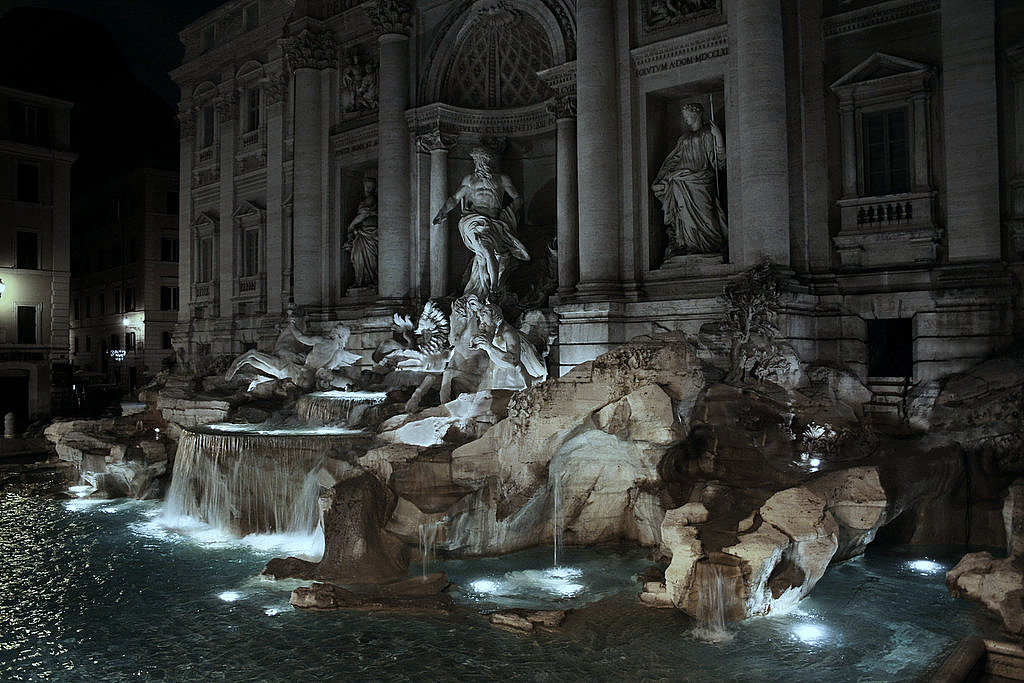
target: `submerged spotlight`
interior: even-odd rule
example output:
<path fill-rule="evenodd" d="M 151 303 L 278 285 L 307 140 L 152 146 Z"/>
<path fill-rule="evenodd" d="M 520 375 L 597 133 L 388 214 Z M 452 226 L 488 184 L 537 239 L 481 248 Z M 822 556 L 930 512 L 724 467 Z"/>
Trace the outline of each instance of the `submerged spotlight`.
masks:
<path fill-rule="evenodd" d="M 794 635 L 801 641 L 808 644 L 817 644 L 825 640 L 827 635 L 826 629 L 820 625 L 804 623 L 796 625 L 793 629 Z"/>
<path fill-rule="evenodd" d="M 470 583 L 470 587 L 474 592 L 484 594 L 489 594 L 497 592 L 499 585 L 497 581 L 483 579 L 481 580 L 477 580 Z"/>
<path fill-rule="evenodd" d="M 217 597 L 226 602 L 233 602 L 239 600 L 242 596 L 242 594 L 235 591 L 226 591 L 219 594 Z"/>
<path fill-rule="evenodd" d="M 944 570 L 943 566 L 937 562 L 926 559 L 921 559 L 917 560 L 911 561 L 908 564 L 909 568 L 914 571 L 923 574 L 934 574 L 943 572 Z"/>

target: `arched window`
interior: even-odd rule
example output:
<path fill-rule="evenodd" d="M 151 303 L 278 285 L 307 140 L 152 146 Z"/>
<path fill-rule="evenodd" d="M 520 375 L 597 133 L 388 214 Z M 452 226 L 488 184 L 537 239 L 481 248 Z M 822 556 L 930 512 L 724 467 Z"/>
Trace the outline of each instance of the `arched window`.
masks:
<path fill-rule="evenodd" d="M 478 109 L 510 108 L 539 103 L 550 97 L 549 88 L 536 76 L 537 72 L 553 66 L 553 52 L 545 30 L 537 19 L 516 9 L 498 6 L 480 12 L 464 29 L 452 60 L 444 77 L 441 92 L 441 100 L 452 105 Z"/>

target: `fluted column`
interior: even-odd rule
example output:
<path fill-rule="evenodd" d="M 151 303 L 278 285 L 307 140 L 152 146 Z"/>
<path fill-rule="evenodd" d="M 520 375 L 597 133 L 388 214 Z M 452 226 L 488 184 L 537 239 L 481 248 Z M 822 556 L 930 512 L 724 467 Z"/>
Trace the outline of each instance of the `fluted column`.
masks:
<path fill-rule="evenodd" d="M 178 336 L 182 326 L 186 329 L 192 315 L 192 300 L 194 292 L 192 266 L 192 203 L 191 199 L 196 123 L 194 106 L 188 105 L 183 107 L 178 116 L 180 133 L 179 156 L 179 249 L 178 282 L 180 295 L 184 300 L 180 303 L 178 315 L 178 326 L 175 331 L 179 348 L 188 340 Z"/>
<path fill-rule="evenodd" d="M 417 140 L 418 148 L 423 152 L 430 153 L 430 207 L 429 214 L 432 219 L 440 210 L 449 194 L 447 164 L 449 151 L 455 143 L 455 138 L 444 134 L 435 129 L 429 133 L 419 136 Z M 446 217 L 441 223 L 430 227 L 430 298 L 439 298 L 448 295 L 449 243 L 449 225 Z"/>
<path fill-rule="evenodd" d="M 559 96 L 549 102 L 548 107 L 556 119 L 557 139 L 556 159 L 558 290 L 561 296 L 571 295 L 579 278 L 579 241 L 576 120 L 576 98 L 572 96 Z"/>
<path fill-rule="evenodd" d="M 324 154 L 327 142 L 322 137 L 321 77 L 320 70 L 335 66 L 337 55 L 336 41 L 331 33 L 314 33 L 305 29 L 298 37 L 281 42 L 290 66 L 293 71 L 295 104 L 294 131 L 292 253 L 294 278 L 293 289 L 293 301 L 300 307 L 322 305 L 319 273 L 321 269 L 321 230 L 323 191 L 323 176 L 327 172 Z"/>
<path fill-rule="evenodd" d="M 406 300 L 410 291 L 410 149 L 409 129 L 405 117 L 409 97 L 408 48 L 411 15 L 409 2 L 401 0 L 380 0 L 369 11 L 379 36 L 378 181 L 379 210 L 378 291 L 382 299 Z"/>
<path fill-rule="evenodd" d="M 738 0 L 732 4 L 733 14 L 729 24 L 735 23 L 735 47 L 737 54 L 737 80 L 739 152 L 742 161 L 741 224 L 729 226 L 730 249 L 735 261 L 742 266 L 751 266 L 764 259 L 787 266 L 790 261 L 788 163 L 782 12 L 779 0 Z"/>
<path fill-rule="evenodd" d="M 581 294 L 608 295 L 620 289 L 620 140 L 617 87 L 617 72 L 614 24 L 614 2 L 610 0 L 579 0 L 577 7 L 578 40 L 576 70 L 576 83 L 578 104 L 577 139 L 579 218 L 579 284 L 577 288 Z"/>
<path fill-rule="evenodd" d="M 219 199 L 218 210 L 220 215 L 219 234 L 216 242 L 218 251 L 216 258 L 218 262 L 217 270 L 219 315 L 222 320 L 230 321 L 234 313 L 232 303 L 236 278 L 234 252 L 235 229 L 232 215 L 236 206 L 235 201 L 235 179 L 234 174 L 235 144 L 239 110 L 238 95 L 231 80 L 226 82 L 224 91 L 215 103 L 218 120 L 219 162 Z"/>

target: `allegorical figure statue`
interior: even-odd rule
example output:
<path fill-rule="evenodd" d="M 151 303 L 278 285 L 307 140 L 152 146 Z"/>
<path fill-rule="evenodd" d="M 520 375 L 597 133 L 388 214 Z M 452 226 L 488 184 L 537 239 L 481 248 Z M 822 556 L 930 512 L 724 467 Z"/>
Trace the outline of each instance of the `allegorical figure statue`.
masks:
<path fill-rule="evenodd" d="M 351 220 L 346 229 L 347 237 L 343 247 L 349 253 L 354 272 L 356 288 L 376 284 L 378 273 L 378 211 L 375 179 L 367 177 L 364 181 L 364 196 L 359 205 L 355 217 Z"/>
<path fill-rule="evenodd" d="M 666 255 L 723 253 L 726 247 L 727 229 L 725 216 L 719 200 L 717 184 L 717 171 L 725 166 L 725 146 L 721 131 L 713 121 L 705 121 L 701 104 L 688 103 L 681 108 L 683 131 L 672 151 L 663 163 L 651 187 L 654 194 L 662 203 L 668 236 Z"/>
<path fill-rule="evenodd" d="M 433 220 L 434 225 L 442 223 L 451 210 L 459 206 L 461 213 L 459 229 L 464 244 L 473 254 L 472 273 L 463 293 L 485 298 L 502 290 L 513 260 L 528 261 L 530 257 L 523 244 L 517 237 L 518 211 L 522 204 L 521 196 L 509 177 L 498 170 L 494 153 L 484 147 L 475 147 L 471 153 L 475 166 L 474 171 L 463 179 L 458 190 L 447 199 Z M 506 194 L 511 201 L 506 203 Z"/>

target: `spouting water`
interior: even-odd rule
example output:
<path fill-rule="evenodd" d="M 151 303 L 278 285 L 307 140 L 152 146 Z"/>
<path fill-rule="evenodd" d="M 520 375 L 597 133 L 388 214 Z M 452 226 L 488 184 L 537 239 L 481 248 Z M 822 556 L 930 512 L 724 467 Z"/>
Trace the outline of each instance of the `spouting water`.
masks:
<path fill-rule="evenodd" d="M 720 566 L 709 562 L 697 562 L 695 579 L 698 589 L 698 602 L 696 613 L 698 624 L 693 633 L 694 637 L 707 642 L 716 643 L 726 642 L 732 638 L 726 627 L 727 602 L 729 598 L 725 589 L 725 583 Z"/>
<path fill-rule="evenodd" d="M 553 533 L 553 567 L 559 567 L 562 542 L 562 499 L 560 478 L 554 475 L 552 485 L 553 507 L 552 513 Z"/>
<path fill-rule="evenodd" d="M 435 555 L 438 532 L 445 521 L 441 520 L 432 521 L 418 524 L 419 544 L 421 554 L 422 576 L 425 581 L 430 571 L 431 562 Z"/>

